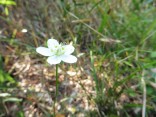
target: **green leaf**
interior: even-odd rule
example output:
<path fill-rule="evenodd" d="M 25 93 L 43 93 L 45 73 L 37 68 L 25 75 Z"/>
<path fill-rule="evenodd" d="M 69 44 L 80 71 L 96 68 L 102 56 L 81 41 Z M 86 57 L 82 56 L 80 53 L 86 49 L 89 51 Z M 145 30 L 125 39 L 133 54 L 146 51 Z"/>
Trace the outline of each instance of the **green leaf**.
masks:
<path fill-rule="evenodd" d="M 137 94 L 135 90 L 134 92 L 134 90 L 130 88 L 124 91 L 128 94 L 128 95 L 132 97 L 136 97 Z"/>
<path fill-rule="evenodd" d="M 140 107 L 141 109 L 142 105 L 142 104 L 128 103 L 130 104 L 125 104 L 124 107 L 126 108 L 130 108 L 128 107 L 132 108 L 137 107 L 139 108 Z"/>
<path fill-rule="evenodd" d="M 131 67 L 133 67 L 132 63 L 128 62 L 129 61 L 124 61 L 125 64 Z"/>
<path fill-rule="evenodd" d="M 9 87 L 11 83 L 11 87 L 13 83 L 14 85 L 16 82 L 13 77 L 11 77 L 8 73 L 3 70 L 3 62 L 1 54 L 0 57 L 0 88 L 5 89 L 3 88 L 8 88 L 8 85 Z"/>
<path fill-rule="evenodd" d="M 24 117 L 24 113 L 21 111 L 20 110 L 17 114 L 17 117 Z"/>
<path fill-rule="evenodd" d="M 150 57 L 152 58 L 156 58 L 156 52 L 151 52 Z"/>
<path fill-rule="evenodd" d="M 5 102 L 9 102 L 7 101 L 12 102 L 21 102 L 22 100 L 23 99 L 19 99 L 14 97 L 8 97 L 10 98 L 6 98 L 2 101 Z"/>
<path fill-rule="evenodd" d="M 0 93 L 0 97 L 7 97 L 12 95 L 8 93 Z"/>
<path fill-rule="evenodd" d="M 8 81 L 12 83 L 15 83 L 15 81 L 9 74 L 5 72 L 1 69 L 0 70 L 0 85 L 5 82 Z"/>
<path fill-rule="evenodd" d="M 3 69 L 3 62 L 1 54 L 0 57 L 0 69 Z"/>
<path fill-rule="evenodd" d="M 16 2 L 15 2 L 11 0 L 0 0 L 0 4 L 5 5 L 16 5 Z"/>

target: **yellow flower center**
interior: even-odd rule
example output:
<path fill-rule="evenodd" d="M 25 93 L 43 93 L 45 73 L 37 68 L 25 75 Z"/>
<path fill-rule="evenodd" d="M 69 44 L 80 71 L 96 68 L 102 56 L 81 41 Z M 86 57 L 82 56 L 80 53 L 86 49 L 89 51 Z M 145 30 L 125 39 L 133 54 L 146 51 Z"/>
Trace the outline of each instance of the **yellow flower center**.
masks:
<path fill-rule="evenodd" d="M 50 50 L 55 54 L 53 55 L 59 56 L 64 54 L 65 53 L 65 49 L 62 45 L 61 43 L 60 45 L 53 47 L 55 48 Z"/>

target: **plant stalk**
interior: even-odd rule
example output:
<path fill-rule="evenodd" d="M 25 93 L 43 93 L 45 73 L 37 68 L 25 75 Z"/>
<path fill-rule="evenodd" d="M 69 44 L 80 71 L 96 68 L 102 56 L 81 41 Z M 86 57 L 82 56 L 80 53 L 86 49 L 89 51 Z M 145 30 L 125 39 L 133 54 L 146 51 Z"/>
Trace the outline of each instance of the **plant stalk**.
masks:
<path fill-rule="evenodd" d="M 58 94 L 59 81 L 58 78 L 58 64 L 56 64 L 56 88 L 55 95 L 54 106 L 54 117 L 56 116 L 56 112 L 55 111 L 56 111 L 55 104 L 57 100 Z"/>

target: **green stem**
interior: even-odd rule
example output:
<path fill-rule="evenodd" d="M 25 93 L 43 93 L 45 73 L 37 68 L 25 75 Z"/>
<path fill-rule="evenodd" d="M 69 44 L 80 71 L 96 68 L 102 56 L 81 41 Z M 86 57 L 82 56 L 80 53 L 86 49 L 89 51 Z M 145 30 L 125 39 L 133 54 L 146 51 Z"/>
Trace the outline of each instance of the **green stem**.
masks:
<path fill-rule="evenodd" d="M 58 65 L 56 63 L 56 89 L 55 94 L 54 107 L 54 117 L 56 116 L 55 110 L 56 112 L 55 104 L 57 100 L 58 94 L 58 88 L 59 84 L 58 75 Z"/>
<path fill-rule="evenodd" d="M 96 92 L 98 95 L 99 91 L 98 93 L 99 89 L 99 84 L 98 77 L 96 73 L 95 66 L 94 68 L 94 63 L 93 52 L 91 50 L 90 53 L 91 63 L 93 76 L 95 83 L 96 87 L 95 85 L 96 89 Z"/>
<path fill-rule="evenodd" d="M 56 96 L 55 100 L 57 100 L 58 92 L 59 81 L 58 80 L 58 65 L 56 65 Z"/>

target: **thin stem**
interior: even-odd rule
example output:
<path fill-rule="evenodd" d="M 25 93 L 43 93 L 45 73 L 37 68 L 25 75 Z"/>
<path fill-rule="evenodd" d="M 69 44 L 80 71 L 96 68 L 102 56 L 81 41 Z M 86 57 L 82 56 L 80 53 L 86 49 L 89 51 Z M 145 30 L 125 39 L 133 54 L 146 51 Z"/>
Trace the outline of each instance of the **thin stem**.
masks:
<path fill-rule="evenodd" d="M 58 88 L 59 84 L 58 77 L 58 65 L 56 63 L 56 89 L 55 94 L 54 107 L 54 117 L 56 116 L 55 110 L 56 112 L 55 104 L 57 100 L 58 94 Z"/>
<path fill-rule="evenodd" d="M 59 81 L 58 80 L 58 65 L 56 65 L 56 96 L 55 100 L 57 100 L 58 92 Z"/>
<path fill-rule="evenodd" d="M 94 66 L 94 62 L 93 53 L 94 52 L 90 51 L 90 55 L 92 68 L 93 76 L 96 86 L 96 92 L 98 95 L 99 91 L 99 84 L 98 77 L 96 73 L 95 67 Z"/>

